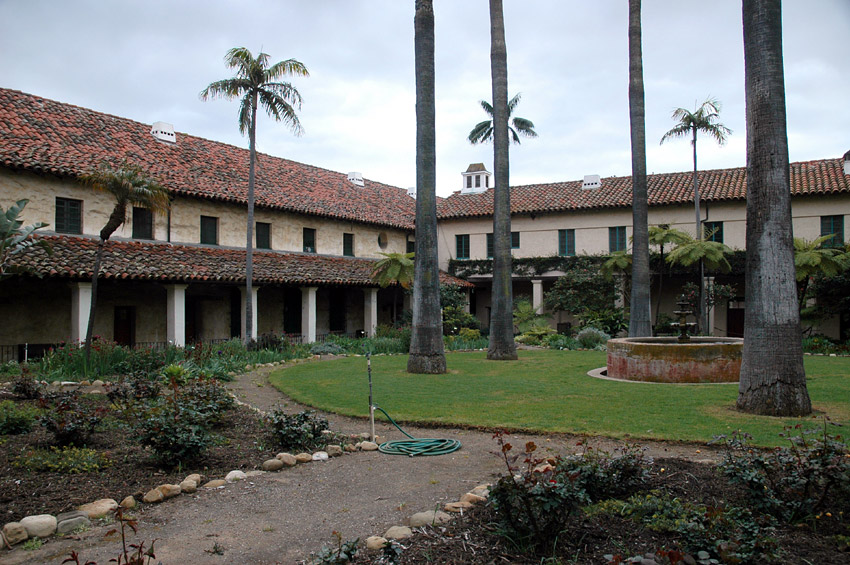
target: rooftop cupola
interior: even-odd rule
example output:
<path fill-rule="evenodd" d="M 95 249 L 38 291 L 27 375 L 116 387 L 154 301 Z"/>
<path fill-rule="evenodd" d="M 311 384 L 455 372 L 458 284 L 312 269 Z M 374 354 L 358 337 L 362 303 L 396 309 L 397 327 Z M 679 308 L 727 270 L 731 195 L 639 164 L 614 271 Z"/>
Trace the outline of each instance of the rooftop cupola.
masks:
<path fill-rule="evenodd" d="M 492 175 L 485 167 L 483 163 L 474 163 L 469 165 L 468 169 L 462 173 L 463 185 L 462 183 L 461 194 L 480 193 L 486 191 L 490 186 L 490 179 Z"/>

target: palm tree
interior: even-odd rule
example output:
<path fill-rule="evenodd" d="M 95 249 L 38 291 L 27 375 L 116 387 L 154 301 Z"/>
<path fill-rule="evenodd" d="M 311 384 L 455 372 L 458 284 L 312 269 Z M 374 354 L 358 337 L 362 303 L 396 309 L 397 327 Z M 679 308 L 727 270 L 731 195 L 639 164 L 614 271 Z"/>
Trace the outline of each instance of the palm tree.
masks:
<path fill-rule="evenodd" d="M 398 291 L 399 286 L 406 290 L 411 288 L 414 278 L 414 253 L 379 253 L 385 257 L 378 261 L 375 265 L 371 274 L 371 278 L 378 283 L 381 288 L 385 288 L 392 284 L 396 285 L 392 313 L 393 323 L 397 322 L 397 313 Z"/>
<path fill-rule="evenodd" d="M 702 239 L 704 235 L 701 226 L 700 200 L 698 184 L 697 159 L 697 140 L 698 132 L 702 132 L 713 138 L 721 145 L 725 144 L 727 136 L 733 132 L 724 125 L 718 122 L 721 105 L 719 101 L 709 97 L 693 112 L 683 108 L 678 108 L 673 111 L 672 118 L 678 121 L 677 125 L 662 136 L 660 143 L 662 144 L 669 139 L 692 136 L 693 154 L 693 178 L 695 217 L 696 218 L 695 233 L 697 238 Z M 699 285 L 700 291 L 700 303 L 699 322 L 700 328 L 705 328 L 705 309 L 704 266 L 701 264 Z"/>
<path fill-rule="evenodd" d="M 52 254 L 52 248 L 47 241 L 33 238 L 34 231 L 49 225 L 43 222 L 38 222 L 25 226 L 19 217 L 29 200 L 21 199 L 4 211 L 0 206 L 0 280 L 10 276 L 20 270 L 12 262 L 13 257 L 32 247 L 42 247 L 48 254 Z"/>
<path fill-rule="evenodd" d="M 519 117 L 510 118 L 521 98 L 521 93 L 517 93 L 508 103 L 508 113 L 509 123 L 508 130 L 514 143 L 520 144 L 520 135 L 531 138 L 537 137 L 533 122 L 527 119 Z M 479 102 L 482 108 L 490 117 L 491 119 L 480 122 L 471 130 L 468 139 L 472 144 L 477 144 L 487 142 L 493 140 L 493 125 L 494 111 L 492 105 L 486 101 L 482 100 Z"/>
<path fill-rule="evenodd" d="M 302 62 L 292 59 L 285 60 L 269 66 L 269 55 L 261 52 L 256 58 L 244 46 L 230 49 L 224 57 L 227 68 L 236 69 L 236 76 L 211 83 L 199 94 L 202 100 L 213 98 L 240 98 L 239 121 L 240 133 L 249 135 L 249 152 L 248 209 L 246 236 L 246 324 L 244 340 L 248 344 L 252 339 L 253 315 L 252 292 L 253 262 L 254 196 L 256 149 L 256 117 L 258 105 L 262 105 L 268 115 L 290 127 L 295 135 L 301 135 L 303 130 L 296 112 L 301 107 L 302 99 L 298 91 L 290 82 L 274 82 L 284 75 L 309 77 L 309 72 Z"/>
<path fill-rule="evenodd" d="M 416 139 L 416 176 L 417 184 L 416 207 L 416 242 L 413 301 L 413 321 L 407 369 L 408 373 L 427 374 L 442 374 L 446 372 L 446 363 L 442 333 L 442 316 L 440 308 L 439 273 L 437 252 L 435 106 L 434 31 L 433 0 L 416 0 L 414 21 L 415 35 L 416 115 L 417 128 Z"/>
<path fill-rule="evenodd" d="M 81 175 L 80 182 L 97 190 L 111 194 L 115 199 L 115 204 L 107 222 L 101 230 L 92 277 L 92 292 L 90 310 L 85 340 L 85 353 L 87 361 L 90 354 L 96 308 L 99 272 L 101 267 L 103 251 L 107 240 L 125 221 L 128 209 L 132 206 L 144 208 L 156 212 L 164 212 L 171 206 L 167 190 L 155 180 L 149 177 L 141 167 L 125 160 L 117 169 L 105 163 L 93 172 Z"/>
<path fill-rule="evenodd" d="M 512 306 L 512 276 L 510 246 L 511 216 L 509 182 L 509 158 L 507 80 L 507 59 L 502 0 L 490 0 L 492 98 L 494 102 L 493 115 L 494 165 L 495 180 L 494 193 L 494 248 L 490 332 L 490 337 L 487 360 L 517 360 L 516 346 L 513 335 Z"/>
<path fill-rule="evenodd" d="M 793 251 L 790 192 L 790 181 L 782 47 L 781 0 L 743 0 L 743 33 L 744 37 L 747 155 L 746 271 L 745 276 L 746 310 L 742 359 L 737 407 L 746 412 L 776 416 L 803 416 L 811 413 L 811 403 L 807 388 L 803 359 Z"/>
<path fill-rule="evenodd" d="M 669 224 L 661 224 L 661 225 L 649 227 L 648 231 L 649 243 L 659 247 L 660 260 L 658 270 L 658 288 L 656 302 L 656 310 L 655 325 L 658 324 L 663 286 L 663 274 L 665 266 L 665 245 L 671 244 L 678 245 L 686 243 L 692 239 L 688 234 L 674 228 L 670 228 Z"/>
<path fill-rule="evenodd" d="M 835 236 L 833 234 L 828 234 L 812 240 L 793 238 L 794 252 L 794 260 L 798 290 L 799 311 L 802 313 L 806 303 L 806 297 L 809 285 L 813 277 L 820 275 L 828 277 L 835 276 L 850 268 L 850 255 L 842 248 L 826 247 L 822 246 Z"/>
<path fill-rule="evenodd" d="M 630 300 L 629 337 L 652 336 L 648 226 L 648 200 L 646 166 L 645 104 L 642 63 L 642 51 L 641 0 L 629 0 L 629 98 L 632 159 L 633 210 L 633 250 Z"/>

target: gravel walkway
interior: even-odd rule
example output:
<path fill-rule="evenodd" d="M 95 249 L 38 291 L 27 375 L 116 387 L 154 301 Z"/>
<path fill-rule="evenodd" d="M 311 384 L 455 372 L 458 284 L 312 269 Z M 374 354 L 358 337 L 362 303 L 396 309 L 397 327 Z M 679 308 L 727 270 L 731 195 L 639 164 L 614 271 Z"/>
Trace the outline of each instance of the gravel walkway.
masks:
<path fill-rule="evenodd" d="M 188 564 L 301 564 L 314 552 L 333 540 L 333 532 L 339 532 L 344 540 L 382 534 L 390 526 L 403 524 L 412 513 L 432 509 L 454 500 L 480 483 L 491 482 L 505 468 L 492 453 L 496 447 L 491 433 L 467 430 L 405 428 L 415 437 L 445 437 L 462 441 L 462 450 L 439 457 L 413 458 L 361 452 L 263 475 L 220 489 L 185 495 L 158 505 L 146 505 L 138 512 L 139 532 L 132 542 L 156 540 L 156 561 L 165 565 Z M 38 551 L 17 550 L 1 554 L 3 564 L 60 563 L 72 549 L 102 565 L 117 556 L 119 545 L 114 538 L 103 540 L 107 527 L 96 527 L 72 539 L 53 539 Z M 241 401 L 265 411 L 285 403 L 285 411 L 294 412 L 306 409 L 283 396 L 267 382 L 270 369 L 265 368 L 241 376 L 228 386 Z M 643 442 L 653 457 L 678 457 L 710 460 L 716 456 L 711 450 L 691 445 Z M 575 439 L 564 436 L 512 436 L 515 446 L 532 439 L 541 447 L 559 451 L 575 446 Z M 334 430 L 349 433 L 368 432 L 368 421 L 326 414 Z M 376 433 L 389 439 L 403 439 L 402 434 L 387 424 L 376 423 Z M 602 440 L 593 444 L 610 450 L 618 442 Z M 257 467 L 264 458 L 258 453 Z"/>

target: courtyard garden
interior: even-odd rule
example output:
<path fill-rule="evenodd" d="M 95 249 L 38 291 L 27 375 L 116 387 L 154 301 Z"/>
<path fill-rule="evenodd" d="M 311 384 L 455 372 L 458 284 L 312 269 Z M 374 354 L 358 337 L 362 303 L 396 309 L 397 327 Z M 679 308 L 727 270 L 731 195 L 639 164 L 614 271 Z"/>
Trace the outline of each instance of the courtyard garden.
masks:
<path fill-rule="evenodd" d="M 2 365 L 0 411 L 0 508 L 7 521 L 34 514 L 65 512 L 95 499 L 137 496 L 164 483 L 177 483 L 190 472 L 218 478 L 235 469 L 252 470 L 281 450 L 314 450 L 331 440 L 342 445 L 356 440 L 328 429 L 327 421 L 308 412 L 275 411 L 266 417 L 234 402 L 225 385 L 256 366 L 325 354 L 324 360 L 272 368 L 268 381 L 276 388 L 251 385 L 256 394 L 299 403 L 298 410 L 312 408 L 364 420 L 368 414 L 367 362 L 371 363 L 375 402 L 405 426 L 457 428 L 490 448 L 461 450 L 460 455 L 502 460 L 502 474 L 491 489 L 489 503 L 469 509 L 449 524 L 421 529 L 414 537 L 389 543 L 381 552 L 354 551 L 350 539 L 314 555 L 317 563 L 624 563 L 638 555 L 648 563 L 839 563 L 850 555 L 850 457 L 841 426 L 850 423 L 850 357 L 806 356 L 806 372 L 815 415 L 801 420 L 750 416 L 733 410 L 738 388 L 734 384 L 678 385 L 616 382 L 589 377 L 586 372 L 605 365 L 604 351 L 569 349 L 574 343 L 551 337 L 551 348 L 523 349 L 517 362 L 489 362 L 484 351 L 448 352 L 446 375 L 408 375 L 405 355 L 385 355 L 403 346 L 404 335 L 388 334 L 371 340 L 337 338 L 309 346 L 281 342 L 251 351 L 237 342 L 181 348 L 129 350 L 107 343 L 98 344 L 87 366 L 78 347 L 59 347 L 38 363 Z M 467 333 L 446 338 L 446 348 L 479 345 L 487 340 Z M 640 443 L 671 446 L 671 453 L 692 455 L 651 459 Z M 369 466 L 378 481 L 394 480 L 393 460 Z M 516 438 L 517 432 L 547 437 L 545 446 Z M 58 381 L 82 381 L 81 385 L 55 386 Z"/>

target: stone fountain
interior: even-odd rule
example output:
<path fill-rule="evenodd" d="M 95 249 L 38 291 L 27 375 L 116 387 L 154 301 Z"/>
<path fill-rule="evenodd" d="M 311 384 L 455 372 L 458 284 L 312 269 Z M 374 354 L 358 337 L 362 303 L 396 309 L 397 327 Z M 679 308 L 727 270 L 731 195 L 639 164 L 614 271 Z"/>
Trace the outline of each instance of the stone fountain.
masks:
<path fill-rule="evenodd" d="M 739 338 L 728 338 L 692 336 L 687 332 L 697 324 L 686 320 L 692 313 L 687 307 L 687 302 L 682 299 L 677 303 L 678 309 L 674 312 L 680 320 L 672 325 L 679 330 L 679 337 L 651 337 L 610 339 L 607 343 L 607 374 L 608 378 L 638 381 L 676 383 L 705 383 L 738 382 L 740 374 L 743 340 Z"/>

